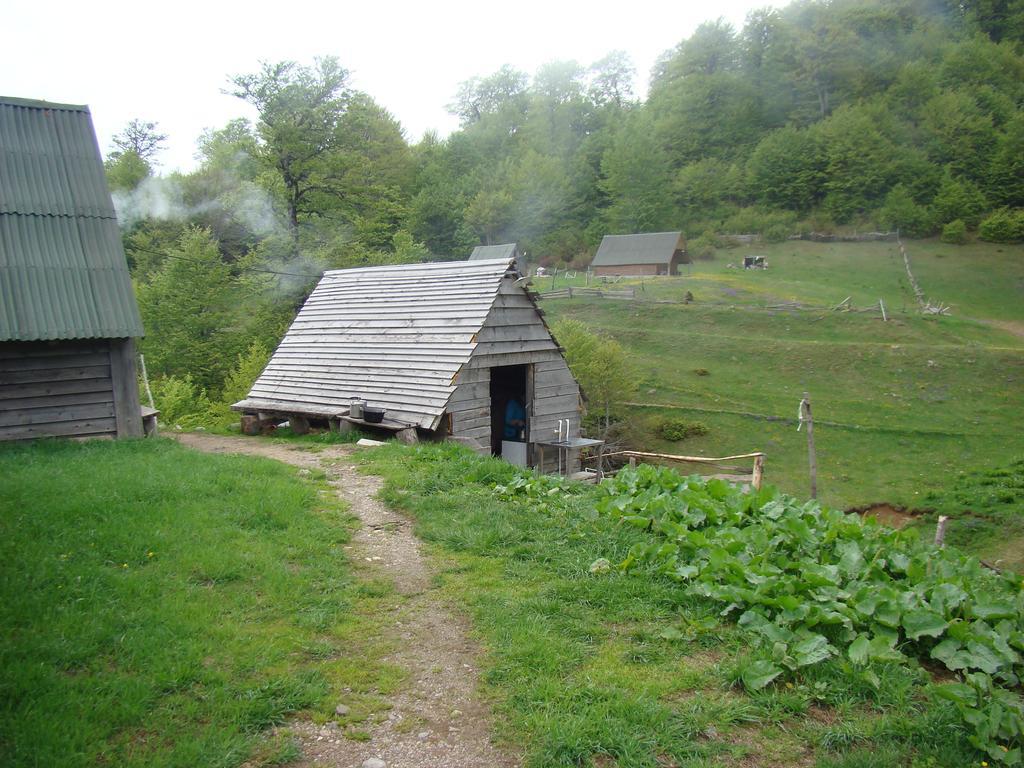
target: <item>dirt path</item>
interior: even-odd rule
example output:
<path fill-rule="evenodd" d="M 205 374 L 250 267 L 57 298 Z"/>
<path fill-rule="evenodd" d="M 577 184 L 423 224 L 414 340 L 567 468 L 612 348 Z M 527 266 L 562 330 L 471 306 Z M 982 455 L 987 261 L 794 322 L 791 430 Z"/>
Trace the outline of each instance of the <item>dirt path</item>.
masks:
<path fill-rule="evenodd" d="M 381 722 L 363 724 L 372 738 L 363 742 L 346 739 L 335 723 L 319 726 L 309 721 L 292 723 L 288 729 L 299 738 L 305 758 L 301 765 L 340 768 L 381 766 L 372 759 L 382 760 L 388 768 L 464 768 L 517 766 L 517 759 L 500 751 L 490 742 L 491 720 L 489 709 L 477 698 L 476 650 L 467 637 L 465 622 L 430 589 L 431 570 L 422 553 L 420 541 L 413 535 L 409 519 L 383 505 L 374 498 L 382 483 L 379 478 L 359 474 L 351 462 L 354 447 L 338 445 L 315 452 L 256 439 L 187 433 L 173 436 L 184 445 L 207 452 L 256 454 L 304 468 L 322 470 L 362 523 L 353 540 L 354 552 L 373 576 L 391 579 L 405 599 L 389 630 L 397 650 L 386 660 L 408 671 L 408 683 L 391 698 L 392 709 Z"/>

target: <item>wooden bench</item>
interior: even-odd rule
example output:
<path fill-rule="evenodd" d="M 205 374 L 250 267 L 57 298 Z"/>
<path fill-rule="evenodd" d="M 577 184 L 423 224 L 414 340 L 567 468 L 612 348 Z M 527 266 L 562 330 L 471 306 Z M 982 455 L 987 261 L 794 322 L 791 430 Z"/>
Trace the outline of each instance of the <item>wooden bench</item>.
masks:
<path fill-rule="evenodd" d="M 392 432 L 399 441 L 410 445 L 419 442 L 416 427 L 410 424 L 383 419 L 379 422 L 373 422 L 343 414 L 339 414 L 329 420 L 331 429 L 342 433 L 350 431 L 357 426 L 384 430 Z"/>
<path fill-rule="evenodd" d="M 158 431 L 158 422 L 157 418 L 160 412 L 159 410 L 146 406 L 141 406 L 141 414 L 143 429 L 143 433 L 145 437 L 149 437 L 157 435 Z"/>

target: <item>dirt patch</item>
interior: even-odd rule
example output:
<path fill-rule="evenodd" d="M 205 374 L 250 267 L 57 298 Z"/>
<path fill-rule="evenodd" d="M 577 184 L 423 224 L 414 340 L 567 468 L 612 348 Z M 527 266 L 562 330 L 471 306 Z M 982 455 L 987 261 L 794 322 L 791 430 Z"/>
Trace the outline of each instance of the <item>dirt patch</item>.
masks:
<path fill-rule="evenodd" d="M 863 517 L 875 517 L 880 523 L 895 529 L 900 529 L 914 521 L 926 511 L 917 510 L 887 503 L 877 503 L 848 509 L 847 512 L 861 515 Z"/>
<path fill-rule="evenodd" d="M 1024 322 L 1005 320 L 981 319 L 978 321 L 989 326 L 1005 331 L 1010 334 L 1024 339 Z"/>
<path fill-rule="evenodd" d="M 319 725 L 310 721 L 291 722 L 285 729 L 299 740 L 304 758 L 298 765 L 351 768 L 374 756 L 385 761 L 388 768 L 422 768 L 437 766 L 461 768 L 518 766 L 520 760 L 491 744 L 492 721 L 489 708 L 478 696 L 477 648 L 468 640 L 468 624 L 430 588 L 433 572 L 422 553 L 420 541 L 413 535 L 411 520 L 376 500 L 381 479 L 360 474 L 352 462 L 353 446 L 327 447 L 314 452 L 254 438 L 185 433 L 172 435 L 184 445 L 203 451 L 264 456 L 306 469 L 320 469 L 362 524 L 353 538 L 353 559 L 373 578 L 389 579 L 406 600 L 390 617 L 389 637 L 397 650 L 385 660 L 407 671 L 408 683 L 388 698 L 391 707 L 386 716 L 357 726 L 365 734 L 355 741 L 335 722 Z"/>

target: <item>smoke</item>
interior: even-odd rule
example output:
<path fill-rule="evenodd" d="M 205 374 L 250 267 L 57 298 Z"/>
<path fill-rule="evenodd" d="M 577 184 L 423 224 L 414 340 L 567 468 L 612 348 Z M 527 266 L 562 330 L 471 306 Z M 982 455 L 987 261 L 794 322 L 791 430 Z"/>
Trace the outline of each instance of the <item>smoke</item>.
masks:
<path fill-rule="evenodd" d="M 119 223 L 122 229 L 129 229 L 139 222 L 148 219 L 163 220 L 183 220 L 189 218 L 189 208 L 184 204 L 181 186 L 176 179 L 150 176 L 146 178 L 133 190 L 116 190 L 111 194 Z"/>
<path fill-rule="evenodd" d="M 143 220 L 172 221 L 185 221 L 201 217 L 217 217 L 237 223 L 254 235 L 261 238 L 286 232 L 286 227 L 269 194 L 250 180 L 241 177 L 238 171 L 250 158 L 243 152 L 238 152 L 228 167 L 207 171 L 201 170 L 189 177 L 173 176 L 148 176 L 133 190 L 117 190 L 112 193 L 113 203 L 121 229 L 129 229 Z"/>

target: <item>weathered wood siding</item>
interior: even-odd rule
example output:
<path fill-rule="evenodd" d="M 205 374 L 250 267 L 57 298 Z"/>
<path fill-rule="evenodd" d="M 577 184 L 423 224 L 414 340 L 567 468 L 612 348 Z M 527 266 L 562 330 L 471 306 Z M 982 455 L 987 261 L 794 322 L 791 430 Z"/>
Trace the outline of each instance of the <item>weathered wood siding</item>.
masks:
<path fill-rule="evenodd" d="M 448 410 L 451 420 L 451 433 L 453 437 L 468 439 L 480 445 L 475 447 L 480 453 L 489 454 L 491 447 L 491 424 L 490 371 L 486 368 L 475 368 L 465 367 L 456 377 L 456 387 L 448 405 Z"/>
<path fill-rule="evenodd" d="M 527 393 L 530 442 L 557 439 L 559 419 L 570 419 L 570 436 L 579 436 L 581 411 L 579 388 L 536 307 L 521 287 L 516 287 L 511 279 L 505 278 L 489 314 L 476 338 L 477 344 L 471 358 L 456 379 L 456 388 L 448 407 L 452 417 L 452 434 L 456 437 L 474 439 L 489 452 L 491 431 L 490 400 L 490 369 L 495 367 L 527 364 L 532 366 L 532 375 L 527 377 L 533 389 Z"/>
<path fill-rule="evenodd" d="M 14 440 L 47 437 L 92 437 L 141 436 L 142 428 L 134 370 L 134 358 L 131 340 L 81 340 L 53 342 L 0 342 L 0 440 Z"/>

